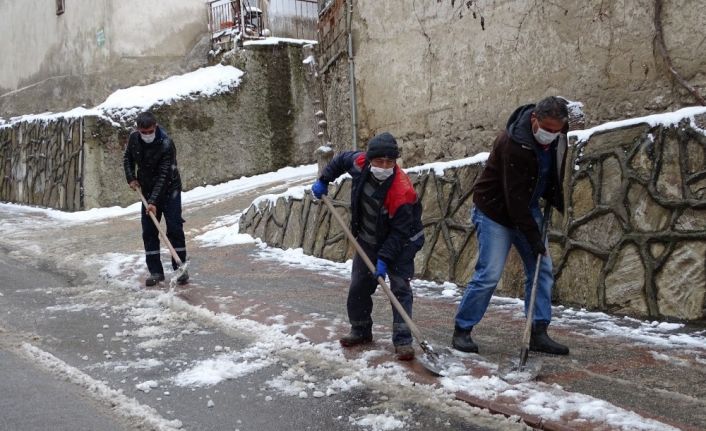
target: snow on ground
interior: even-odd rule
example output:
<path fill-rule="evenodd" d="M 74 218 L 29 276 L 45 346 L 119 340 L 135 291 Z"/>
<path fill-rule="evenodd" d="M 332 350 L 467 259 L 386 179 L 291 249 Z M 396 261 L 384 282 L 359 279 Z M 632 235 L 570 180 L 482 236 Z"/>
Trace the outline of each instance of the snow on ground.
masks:
<path fill-rule="evenodd" d="M 52 373 L 88 390 L 92 395 L 111 408 L 127 417 L 138 419 L 151 428 L 164 431 L 177 430 L 183 427 L 180 420 L 168 420 L 162 417 L 154 408 L 140 404 L 136 399 L 128 397 L 120 391 L 112 389 L 104 383 L 95 379 L 52 355 L 28 343 L 22 345 L 24 354 L 30 359 L 39 364 Z"/>
<path fill-rule="evenodd" d="M 636 342 L 663 347 L 687 347 L 706 350 L 706 331 L 687 333 L 680 331 L 685 325 L 676 323 L 641 321 L 634 318 L 613 316 L 600 312 L 592 312 L 581 309 L 577 310 L 562 306 L 553 307 L 554 313 L 552 324 L 574 328 L 587 328 L 577 330 L 591 336 L 626 338 Z M 284 265 L 307 269 L 318 273 L 345 278 L 350 278 L 352 259 L 345 262 L 335 262 L 305 254 L 302 249 L 282 249 L 269 246 L 260 240 L 245 234 L 237 234 L 237 225 L 231 228 L 231 234 L 248 238 L 257 245 L 258 251 L 256 257 L 262 259 L 276 261 Z M 415 296 L 433 299 L 448 300 L 458 303 L 462 296 L 462 289 L 454 283 L 446 282 L 442 284 L 425 280 L 414 279 L 411 283 Z M 491 307 L 510 309 L 518 319 L 524 318 L 524 300 L 494 296 Z M 207 243 L 212 246 L 219 245 L 217 241 Z M 223 240 L 226 245 L 229 241 L 227 235 Z"/>
<path fill-rule="evenodd" d="M 270 183 L 293 181 L 315 176 L 317 169 L 316 165 L 304 165 L 297 167 L 286 167 L 277 171 L 248 177 L 246 176 L 220 184 L 201 187 L 197 187 L 182 194 L 182 201 L 184 205 L 225 197 L 259 188 Z M 111 218 L 135 214 L 139 213 L 142 204 L 138 202 L 127 207 L 114 207 L 94 208 L 89 210 L 73 212 L 67 212 L 58 210 L 7 203 L 0 203 L 0 211 L 16 214 L 34 214 L 41 215 L 54 220 L 79 223 L 100 221 Z M 17 229 L 17 225 L 11 224 L 7 229 Z M 36 219 L 27 223 L 36 224 Z M 0 232 L 2 229 L 2 224 L 0 224 Z"/>
<path fill-rule="evenodd" d="M 208 327 L 218 328 L 228 333 L 257 334 L 257 341 L 238 353 L 217 351 L 215 356 L 190 363 L 188 368 L 173 376 L 172 383 L 187 386 L 209 386 L 228 379 L 235 379 L 276 363 L 284 368 L 283 372 L 269 381 L 268 385 L 283 396 L 312 397 L 331 396 L 358 386 L 415 394 L 422 403 L 446 404 L 467 411 L 469 406 L 453 400 L 457 390 L 490 400 L 502 397 L 519 399 L 525 412 L 551 418 L 574 416 L 579 420 L 601 421 L 616 429 L 666 430 L 670 427 L 644 418 L 601 400 L 581 394 L 566 392 L 557 386 L 534 382 L 513 385 L 494 377 L 475 378 L 456 369 L 453 376 L 440 379 L 439 385 L 421 385 L 410 380 L 406 370 L 393 361 L 371 366 L 381 352 L 375 352 L 352 359 L 346 359 L 338 342 L 312 343 L 302 334 L 288 335 L 282 322 L 262 324 L 246 318 L 247 312 L 240 316 L 212 312 L 189 304 L 170 293 L 139 291 L 137 302 L 123 308 L 127 321 L 138 328 L 116 332 L 115 338 L 145 338 L 137 347 L 149 353 L 155 347 L 177 341 L 169 332 L 195 330 L 184 326 L 184 315 Z M 565 326 L 585 335 L 624 338 L 658 348 L 685 347 L 699 355 L 706 349 L 706 331 L 687 333 L 683 325 L 623 318 L 556 306 L 554 325 Z M 284 250 L 273 248 L 237 232 L 239 214 L 221 216 L 212 222 L 196 240 L 206 246 L 230 246 L 249 241 L 256 242 L 255 257 L 345 278 L 350 276 L 351 262 L 337 263 L 305 255 L 302 250 Z M 185 194 L 184 202 L 204 201 L 264 186 L 266 182 L 314 177 L 316 168 L 312 165 L 233 181 L 222 185 L 195 189 Z M 65 375 L 68 379 L 91 389 L 107 399 L 114 400 L 131 414 L 139 414 L 168 428 L 172 422 L 165 425 L 130 399 L 62 363 L 55 358 L 27 344 L 25 349 L 34 359 Z M 44 216 L 58 223 L 77 221 L 99 221 L 119 215 L 137 213 L 139 206 L 99 209 L 72 214 L 0 203 L 0 211 Z M 134 274 L 142 253 L 131 254 L 108 253 L 87 261 L 86 265 L 100 267 L 101 278 L 118 283 L 125 273 Z M 363 414 L 348 418 L 351 423 L 379 429 L 393 429 L 404 426 L 404 412 L 386 412 L 379 414 Z M 413 286 L 416 295 L 440 300 L 458 302 L 461 290 L 450 282 L 442 285 L 414 279 Z M 321 379 L 307 372 L 320 361 L 326 361 L 344 377 Z M 516 299 L 494 297 L 492 307 L 504 308 L 521 317 L 523 302 Z M 30 220 L 14 220 L 0 229 L 33 228 L 32 218 L 26 217 Z M 137 390 L 149 391 L 165 382 L 147 381 L 135 384 Z M 48 311 L 72 311 L 71 304 L 62 304 Z M 438 171 L 450 165 L 430 164 L 423 168 Z M 304 187 L 291 189 L 291 196 L 302 194 Z M 653 351 L 654 359 L 666 360 L 664 354 Z M 465 163 L 480 163 L 480 158 L 468 158 Z M 303 326 L 321 322 L 297 322 Z M 299 358 L 293 364 L 287 357 Z M 115 371 L 126 370 L 115 364 Z"/>
<path fill-rule="evenodd" d="M 386 411 L 384 414 L 367 414 L 362 416 L 354 417 L 353 416 L 349 417 L 349 422 L 356 425 L 366 427 L 370 427 L 372 431 L 387 431 L 399 429 L 403 429 L 406 424 L 403 420 L 398 419 L 393 415 Z"/>

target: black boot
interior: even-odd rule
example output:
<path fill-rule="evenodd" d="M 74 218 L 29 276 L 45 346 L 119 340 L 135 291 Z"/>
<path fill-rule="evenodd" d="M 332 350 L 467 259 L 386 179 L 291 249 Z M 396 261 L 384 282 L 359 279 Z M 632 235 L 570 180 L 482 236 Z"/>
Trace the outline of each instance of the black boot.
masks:
<path fill-rule="evenodd" d="M 558 355 L 568 355 L 569 351 L 568 347 L 554 341 L 547 335 L 547 328 L 550 322 L 544 321 L 533 321 L 530 343 L 530 350 L 540 352 Z"/>
<path fill-rule="evenodd" d="M 165 279 L 164 274 L 158 273 L 154 273 L 156 274 L 152 274 L 146 278 L 145 283 L 146 286 L 153 286 L 157 284 L 158 282 L 166 280 Z"/>
<path fill-rule="evenodd" d="M 357 345 L 370 343 L 373 339 L 372 334 L 372 330 L 367 328 L 351 327 L 349 334 L 345 335 L 339 340 L 341 345 L 344 347 L 351 347 Z"/>
<path fill-rule="evenodd" d="M 471 334 L 472 328 L 466 330 L 456 327 L 455 327 L 452 340 L 452 345 L 455 349 L 463 352 L 474 353 L 478 353 L 478 346 L 472 341 Z"/>

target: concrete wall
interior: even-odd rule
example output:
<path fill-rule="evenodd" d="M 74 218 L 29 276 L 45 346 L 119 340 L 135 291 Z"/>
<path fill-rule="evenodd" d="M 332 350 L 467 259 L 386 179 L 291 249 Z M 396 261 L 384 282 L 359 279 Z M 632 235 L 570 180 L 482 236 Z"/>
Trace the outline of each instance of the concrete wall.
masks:
<path fill-rule="evenodd" d="M 194 100 L 186 99 L 167 105 L 158 105 L 151 109 L 175 142 L 180 170 L 185 190 L 208 184 L 215 184 L 243 176 L 273 171 L 289 165 L 311 163 L 318 143 L 314 140 L 316 124 L 303 70 L 301 46 L 280 45 L 274 46 L 255 46 L 239 52 L 229 60 L 245 72 L 240 85 L 230 93 Z M 131 125 L 116 126 L 101 117 L 83 117 L 76 119 L 60 118 L 48 121 L 17 122 L 0 127 L 0 200 L 39 205 L 71 210 L 117 205 L 126 205 L 135 201 L 135 196 L 126 185 L 122 165 L 122 156 Z"/>
<path fill-rule="evenodd" d="M 633 117 L 694 103 L 694 99 L 672 80 L 654 46 L 654 2 L 650 0 L 569 0 L 561 2 L 547 2 L 531 0 L 460 1 L 356 0 L 354 11 L 354 39 L 361 143 L 380 131 L 389 130 L 403 142 L 403 157 L 408 165 L 440 159 L 456 159 L 488 149 L 496 132 L 504 126 L 508 116 L 517 105 L 535 101 L 547 95 L 560 95 L 584 103 L 589 126 L 611 119 Z M 704 52 L 706 9 L 700 0 L 664 0 L 663 21 L 665 42 L 676 68 L 690 83 L 706 94 L 706 56 L 697 54 Z M 335 147 L 350 141 L 345 122 L 330 121 L 330 129 Z M 344 117 L 335 111 L 348 108 L 344 99 L 328 102 L 327 118 Z M 328 80 L 331 86 L 346 88 L 347 73 L 334 72 L 335 80 Z M 345 71 L 349 65 L 343 56 L 334 67 Z M 332 88 L 332 98 L 343 94 Z"/>
<path fill-rule="evenodd" d="M 556 285 L 553 294 L 557 303 L 641 317 L 706 320 L 706 135 L 706 116 L 701 115 L 695 128 L 684 122 L 677 127 L 663 128 L 642 124 L 596 134 L 587 143 L 572 146 L 567 161 L 569 168 L 564 186 L 567 208 L 564 217 L 554 211 L 550 233 L 550 252 L 555 264 Z M 415 261 L 416 275 L 422 278 L 466 285 L 472 274 L 478 248 L 474 230 L 469 217 L 472 204 L 472 186 L 482 169 L 482 164 L 446 169 L 441 177 L 433 171 L 410 174 L 422 203 L 426 242 Z M 341 230 L 324 206 L 307 193 L 303 199 L 284 197 L 251 206 L 241 219 L 240 231 L 260 238 L 273 247 L 302 248 L 305 253 L 338 261 L 350 258 L 353 252 Z M 519 256 L 513 249 L 498 290 L 499 295 L 521 297 L 524 293 L 524 274 Z M 346 179 L 337 187 L 331 187 L 330 195 L 345 219 L 349 219 L 350 180 Z"/>
<path fill-rule="evenodd" d="M 141 0 L 67 0 L 64 14 L 56 16 L 56 0 L 6 1 L 0 2 L 0 28 L 4 29 L 0 43 L 0 116 L 7 117 L 13 115 L 49 111 L 63 111 L 83 104 L 93 106 L 103 101 L 106 96 L 117 89 L 150 82 L 205 64 L 209 41 L 201 41 L 207 32 L 206 5 L 202 0 L 151 0 L 148 6 Z M 203 42 L 192 52 L 199 41 Z"/>

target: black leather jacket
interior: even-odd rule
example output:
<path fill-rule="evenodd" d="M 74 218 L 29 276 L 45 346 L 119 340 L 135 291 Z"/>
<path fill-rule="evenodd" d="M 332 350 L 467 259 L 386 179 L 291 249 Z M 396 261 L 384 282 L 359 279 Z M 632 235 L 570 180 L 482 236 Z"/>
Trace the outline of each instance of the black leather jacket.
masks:
<path fill-rule="evenodd" d="M 181 191 L 181 181 L 176 158 L 176 150 L 172 139 L 158 126 L 154 142 L 146 143 L 141 139 L 139 132 L 135 131 L 130 134 L 124 154 L 123 161 L 126 178 L 128 183 L 136 179 L 139 181 L 143 193 L 149 204 L 160 205 L 167 194 L 176 191 Z"/>

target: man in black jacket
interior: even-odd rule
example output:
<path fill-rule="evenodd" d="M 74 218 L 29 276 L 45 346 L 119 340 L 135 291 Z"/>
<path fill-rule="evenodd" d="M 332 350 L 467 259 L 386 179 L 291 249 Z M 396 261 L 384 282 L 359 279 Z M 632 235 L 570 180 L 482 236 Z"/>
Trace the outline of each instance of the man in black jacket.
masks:
<path fill-rule="evenodd" d="M 127 182 L 133 190 L 141 189 L 148 203 L 147 209 L 143 207 L 141 220 L 147 268 L 150 274 L 145 281 L 145 286 L 152 286 L 165 279 L 160 254 L 160 246 L 159 233 L 148 213 L 154 214 L 159 221 L 164 214 L 167 228 L 167 236 L 182 262 L 186 262 L 185 234 L 184 236 L 181 202 L 181 182 L 176 159 L 176 149 L 173 142 L 163 129 L 158 125 L 155 116 L 150 112 L 139 113 L 136 122 L 137 130 L 131 133 L 124 154 L 124 168 Z M 189 278 L 188 272 L 184 272 L 176 281 L 180 284 L 186 284 Z M 176 270 L 178 266 L 172 258 L 172 267 Z"/>
<path fill-rule="evenodd" d="M 551 318 L 551 293 L 554 282 L 551 258 L 548 254 L 540 231 L 543 219 L 539 206 L 540 196 L 563 213 L 564 206 L 562 188 L 567 145 L 568 115 L 565 98 L 548 97 L 538 103 L 519 107 L 511 116 L 504 131 L 497 137 L 482 174 L 474 186 L 473 204 L 471 219 L 476 229 L 479 251 L 474 273 L 467 287 L 456 314 L 452 344 L 456 349 L 467 352 L 477 352 L 478 348 L 471 338 L 471 329 L 482 319 L 502 273 L 510 247 L 514 245 L 522 259 L 526 276 L 525 289 L 525 312 L 527 312 L 537 256 L 541 256 L 540 269 L 530 343 L 531 350 L 554 354 L 568 355 L 569 349 L 551 339 L 546 332 Z"/>
<path fill-rule="evenodd" d="M 389 275 L 391 290 L 409 316 L 411 316 L 413 299 L 410 281 L 414 273 L 414 257 L 425 241 L 421 219 L 421 205 L 409 177 L 396 163 L 399 153 L 397 142 L 390 133 L 381 133 L 371 139 L 366 152 L 354 151 L 340 153 L 326 166 L 318 180 L 312 187 L 312 191 L 318 199 L 327 194 L 329 182 L 348 172 L 352 177 L 351 200 L 351 228 L 353 234 L 372 262 L 377 262 L 374 275 L 366 266 L 362 258 L 356 254 L 353 261 L 352 274 L 347 303 L 347 308 L 351 329 L 350 333 L 340 339 L 341 346 L 348 347 L 372 342 L 372 296 L 378 286 L 377 278 Z M 411 360 L 414 356 L 411 331 L 393 306 L 393 329 L 392 339 L 398 360 Z"/>

